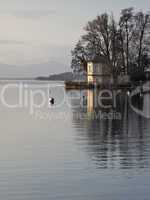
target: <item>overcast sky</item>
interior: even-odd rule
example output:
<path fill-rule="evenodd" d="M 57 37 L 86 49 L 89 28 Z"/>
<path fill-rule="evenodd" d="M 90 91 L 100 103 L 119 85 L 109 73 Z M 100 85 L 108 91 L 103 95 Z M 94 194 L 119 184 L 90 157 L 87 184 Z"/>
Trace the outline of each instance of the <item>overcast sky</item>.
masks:
<path fill-rule="evenodd" d="M 148 0 L 127 0 L 125 1 L 117 0 L 50 0 L 0 0 L 0 63 L 3 63 L 11 65 L 16 65 L 23 68 L 30 64 L 55 62 L 62 64 L 62 68 L 60 72 L 69 70 L 70 64 L 70 51 L 83 32 L 83 28 L 89 19 L 93 19 L 96 15 L 106 11 L 113 12 L 115 16 L 119 15 L 120 9 L 133 6 L 138 9 L 147 10 L 150 4 Z M 0 64 L 0 74 L 6 76 L 9 69 L 4 69 Z M 55 70 L 54 67 L 52 72 L 50 69 L 50 73 L 59 72 L 59 68 Z M 16 76 L 21 75 L 14 67 L 14 73 L 16 71 Z M 34 75 L 34 69 L 28 70 L 28 72 Z"/>

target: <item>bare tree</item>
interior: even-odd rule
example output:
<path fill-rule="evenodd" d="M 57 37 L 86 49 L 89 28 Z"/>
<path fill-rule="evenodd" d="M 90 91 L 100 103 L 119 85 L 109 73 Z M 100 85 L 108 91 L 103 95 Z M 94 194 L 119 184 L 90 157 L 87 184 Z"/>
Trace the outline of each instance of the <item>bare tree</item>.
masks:
<path fill-rule="evenodd" d="M 121 11 L 121 15 L 118 22 L 114 19 L 113 15 L 109 15 L 105 13 L 98 16 L 93 20 L 88 22 L 85 28 L 84 27 L 85 33 L 81 38 L 81 39 L 77 44 L 72 52 L 72 68 L 76 70 L 86 70 L 87 61 L 92 59 L 96 56 L 102 56 L 106 59 L 109 64 L 108 67 L 111 71 L 115 79 L 123 70 L 125 74 L 129 74 L 133 65 L 142 70 L 143 70 L 144 66 L 148 65 L 150 62 L 150 15 L 147 13 L 139 12 L 135 12 L 133 8 L 128 8 Z"/>
<path fill-rule="evenodd" d="M 147 12 L 147 14 L 142 13 L 144 12 L 139 12 L 135 14 L 136 31 L 135 42 L 137 43 L 137 47 L 138 51 L 137 60 L 138 68 L 140 69 L 144 67 L 143 63 L 142 62 L 143 59 L 142 59 L 145 54 L 148 54 L 148 47 L 150 43 L 149 44 L 150 36 L 149 37 L 150 29 L 150 16 Z"/>
<path fill-rule="evenodd" d="M 120 35 L 121 33 L 120 37 L 122 46 L 122 54 L 123 64 L 125 67 L 125 73 L 128 74 L 129 72 L 129 57 L 130 51 L 129 53 L 130 44 L 132 40 L 134 33 L 134 21 L 133 12 L 133 8 L 126 8 L 128 9 L 124 9 L 121 11 L 121 15 L 119 23 L 120 29 Z"/>
<path fill-rule="evenodd" d="M 82 44 L 82 43 L 79 39 L 79 41 L 76 45 L 73 51 L 71 52 L 72 56 L 72 60 L 71 67 L 75 73 L 76 72 L 86 70 L 87 58 L 85 48 Z"/>

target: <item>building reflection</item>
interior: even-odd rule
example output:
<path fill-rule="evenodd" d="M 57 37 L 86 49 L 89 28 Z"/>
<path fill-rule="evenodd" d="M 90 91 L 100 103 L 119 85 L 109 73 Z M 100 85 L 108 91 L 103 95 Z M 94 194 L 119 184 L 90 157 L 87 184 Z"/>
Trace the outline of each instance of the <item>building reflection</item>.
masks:
<path fill-rule="evenodd" d="M 87 111 L 88 113 L 92 113 L 94 110 L 94 92 L 92 90 L 88 90 L 87 93 Z"/>
<path fill-rule="evenodd" d="M 98 99 L 98 95 L 100 91 L 94 91 L 91 90 L 84 92 L 84 97 L 86 93 L 86 106 L 78 108 L 73 109 L 73 119 L 72 123 L 78 134 L 76 135 L 77 142 L 89 156 L 96 165 L 100 168 L 142 168 L 149 167 L 150 161 L 150 136 L 149 132 L 150 126 L 150 120 L 144 118 L 133 111 L 130 107 L 128 103 L 128 99 L 127 95 L 122 93 L 117 96 L 116 103 L 117 107 L 115 109 L 113 106 L 108 109 L 102 109 L 100 105 L 97 103 Z M 98 111 L 100 114 L 98 119 L 97 115 Z M 118 114 L 114 115 L 111 115 L 112 112 Z M 122 116 L 119 118 L 113 116 L 115 116 Z M 103 119 L 103 113 L 105 117 Z"/>

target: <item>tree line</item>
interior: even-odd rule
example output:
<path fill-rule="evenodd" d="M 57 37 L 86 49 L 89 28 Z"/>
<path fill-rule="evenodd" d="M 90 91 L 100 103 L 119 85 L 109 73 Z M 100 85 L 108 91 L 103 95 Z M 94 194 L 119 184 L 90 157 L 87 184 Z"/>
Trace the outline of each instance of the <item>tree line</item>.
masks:
<path fill-rule="evenodd" d="M 136 11 L 132 8 L 122 9 L 118 21 L 114 18 L 113 14 L 104 13 L 98 16 L 93 20 L 88 22 L 84 28 L 85 32 L 77 43 L 75 47 L 72 51 L 72 58 L 71 67 L 75 73 L 76 72 L 86 70 L 87 62 L 88 60 L 92 60 L 93 58 L 98 56 L 102 56 L 106 59 L 109 64 L 109 69 L 114 77 L 121 74 L 128 75 L 134 71 L 142 71 L 150 65 L 150 12 Z"/>

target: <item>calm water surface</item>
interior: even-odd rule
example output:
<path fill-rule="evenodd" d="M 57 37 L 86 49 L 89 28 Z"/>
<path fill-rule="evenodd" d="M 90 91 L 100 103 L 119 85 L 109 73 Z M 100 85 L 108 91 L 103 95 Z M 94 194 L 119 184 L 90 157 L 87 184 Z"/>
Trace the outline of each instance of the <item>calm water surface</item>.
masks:
<path fill-rule="evenodd" d="M 150 120 L 147 119 L 135 113 L 126 102 L 124 96 L 118 105 L 117 110 L 121 116 L 120 120 L 108 118 L 102 119 L 96 119 L 92 117 L 94 112 L 96 113 L 98 108 L 95 108 L 93 101 L 93 95 L 92 91 L 73 91 L 65 92 L 63 84 L 55 83 L 43 83 L 33 82 L 22 85 L 22 97 L 24 106 L 13 108 L 8 108 L 1 99 L 0 108 L 0 120 L 1 124 L 0 139 L 0 200 L 100 200 L 150 200 Z M 4 100 L 9 104 L 16 104 L 18 100 L 19 91 L 15 84 L 5 90 Z M 55 106 L 48 105 L 48 96 L 55 98 Z M 33 102 L 38 105 L 42 101 L 44 97 L 43 106 L 32 108 Z M 1 83 L 0 87 L 0 91 L 4 90 L 5 83 Z M 80 102 L 79 95 L 83 96 L 82 105 L 78 106 Z M 42 91 L 42 96 L 35 92 L 38 90 Z M 34 101 L 30 102 L 34 96 Z"/>

